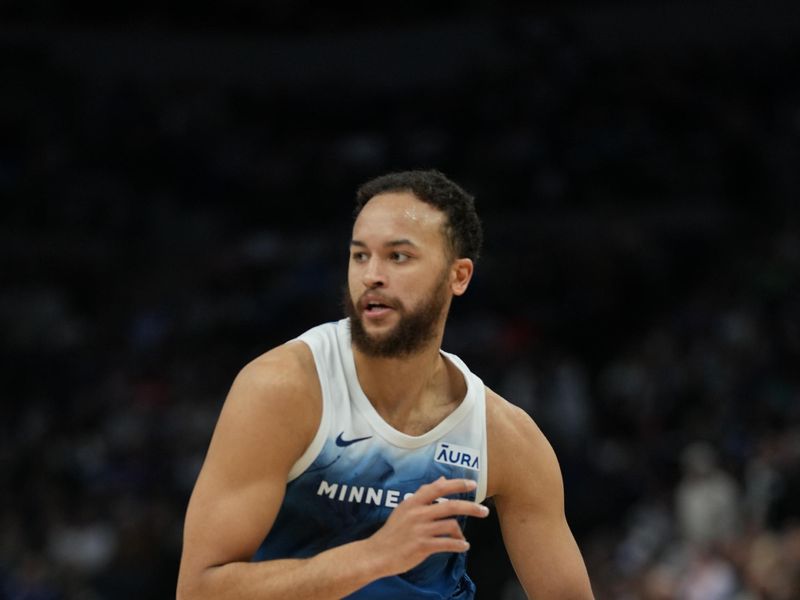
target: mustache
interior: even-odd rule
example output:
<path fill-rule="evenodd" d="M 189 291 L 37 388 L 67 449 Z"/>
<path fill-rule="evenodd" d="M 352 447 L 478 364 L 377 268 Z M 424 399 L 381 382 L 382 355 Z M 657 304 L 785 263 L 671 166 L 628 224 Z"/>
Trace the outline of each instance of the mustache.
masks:
<path fill-rule="evenodd" d="M 403 302 L 394 297 L 375 290 L 366 290 L 359 296 L 357 300 L 353 299 L 348 285 L 345 283 L 341 288 L 341 293 L 340 297 L 345 314 L 350 317 L 356 317 L 358 312 L 365 310 L 369 302 L 378 302 L 399 310 L 403 310 L 404 306 Z"/>
<path fill-rule="evenodd" d="M 361 310 L 366 310 L 368 303 L 378 303 L 383 304 L 392 308 L 402 308 L 402 302 L 396 298 L 379 292 L 368 290 L 361 295 L 356 303 L 356 307 Z"/>

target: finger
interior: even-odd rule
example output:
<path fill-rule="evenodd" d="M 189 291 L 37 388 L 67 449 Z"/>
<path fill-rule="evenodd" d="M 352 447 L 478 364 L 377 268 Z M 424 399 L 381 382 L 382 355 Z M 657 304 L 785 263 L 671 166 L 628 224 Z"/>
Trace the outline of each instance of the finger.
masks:
<path fill-rule="evenodd" d="M 471 545 L 466 540 L 449 537 L 433 537 L 424 545 L 429 555 L 439 552 L 455 552 L 459 553 L 467 551 Z"/>
<path fill-rule="evenodd" d="M 446 479 L 442 477 L 437 480 L 428 484 L 421 486 L 412 496 L 415 502 L 422 504 L 429 504 L 441 497 L 453 494 L 469 492 L 477 489 L 477 482 L 469 479 Z"/>
<path fill-rule="evenodd" d="M 489 513 L 489 508 L 478 503 L 464 500 L 451 500 L 446 502 L 435 503 L 426 508 L 426 516 L 433 519 L 441 519 L 449 517 L 461 515 L 481 518 L 486 517 Z"/>
<path fill-rule="evenodd" d="M 432 536 L 448 536 L 455 539 L 465 540 L 463 532 L 457 521 L 454 519 L 445 519 L 431 522 L 425 530 L 427 535 Z"/>

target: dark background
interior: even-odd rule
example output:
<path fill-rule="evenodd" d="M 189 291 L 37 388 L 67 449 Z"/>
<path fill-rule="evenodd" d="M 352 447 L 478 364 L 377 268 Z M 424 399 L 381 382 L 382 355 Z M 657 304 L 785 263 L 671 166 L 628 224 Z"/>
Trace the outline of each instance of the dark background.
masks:
<path fill-rule="evenodd" d="M 800 598 L 800 200 L 800 16 L 796 2 L 768 1 L 489 3 L 318 6 L 311 2 L 64 2 L 40 0 L 0 2 L 0 358 L 4 394 L 0 424 L 0 597 L 12 599 L 173 598 L 184 509 L 227 388 L 243 363 L 323 320 L 339 318 L 354 190 L 361 181 L 394 169 L 437 167 L 475 194 L 486 229 L 485 252 L 468 295 L 456 302 L 445 341 L 486 383 L 530 412 L 554 444 L 564 473 L 568 517 L 586 558 L 598 598 Z M 519 598 L 495 523 L 472 525 L 470 568 L 482 598 Z M 690 524 L 693 513 L 720 525 L 709 534 Z"/>

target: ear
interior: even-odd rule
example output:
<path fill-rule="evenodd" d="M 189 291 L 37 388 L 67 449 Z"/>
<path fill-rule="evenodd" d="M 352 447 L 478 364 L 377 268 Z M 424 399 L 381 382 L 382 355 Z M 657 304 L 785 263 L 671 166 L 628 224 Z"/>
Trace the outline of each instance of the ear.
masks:
<path fill-rule="evenodd" d="M 455 296 L 460 296 L 465 293 L 473 275 L 474 267 L 473 261 L 468 258 L 459 258 L 454 261 L 451 271 L 451 290 Z"/>

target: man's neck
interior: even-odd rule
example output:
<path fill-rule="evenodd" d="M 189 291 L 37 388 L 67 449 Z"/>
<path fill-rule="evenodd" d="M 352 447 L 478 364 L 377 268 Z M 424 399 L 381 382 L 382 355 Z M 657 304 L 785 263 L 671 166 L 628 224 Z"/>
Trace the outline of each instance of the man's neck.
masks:
<path fill-rule="evenodd" d="M 413 434 L 419 434 L 421 430 L 427 430 L 453 409 L 452 405 L 454 401 L 448 368 L 439 350 L 441 339 L 437 338 L 419 352 L 402 358 L 381 358 L 365 355 L 354 346 L 353 351 L 356 370 L 360 386 L 380 416 L 398 430 Z"/>

